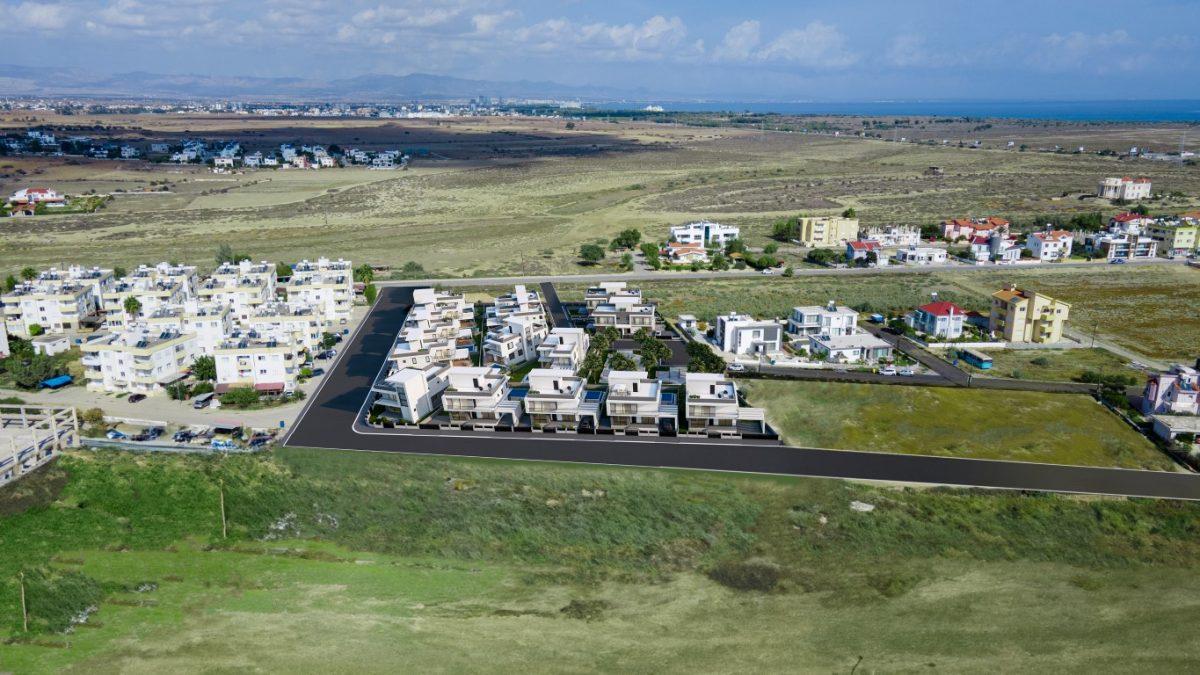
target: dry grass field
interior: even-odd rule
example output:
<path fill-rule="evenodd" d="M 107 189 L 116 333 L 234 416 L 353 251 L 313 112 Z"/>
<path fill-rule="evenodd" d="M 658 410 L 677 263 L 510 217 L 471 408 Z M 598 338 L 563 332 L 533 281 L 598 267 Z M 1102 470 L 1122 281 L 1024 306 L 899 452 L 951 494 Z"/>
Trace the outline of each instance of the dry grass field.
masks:
<path fill-rule="evenodd" d="M 380 172 L 346 169 L 311 172 L 262 170 L 218 177 L 198 168 L 130 162 L 0 157 L 0 191 L 40 183 L 73 193 L 147 190 L 165 186 L 167 194 L 120 195 L 99 213 L 0 223 L 0 270 L 54 262 L 125 264 L 167 258 L 209 264 L 217 243 L 226 242 L 257 257 L 290 260 L 322 254 L 393 265 L 416 260 L 432 273 L 447 275 L 552 274 L 580 271 L 576 255 L 581 243 L 608 239 L 624 228 L 639 227 L 649 238 L 662 239 L 669 225 L 705 216 L 740 225 L 751 245 L 762 245 L 774 219 L 798 213 L 832 213 L 854 206 L 865 223 L 929 223 L 947 216 L 1000 214 L 1022 221 L 1043 213 L 1093 211 L 1103 206 L 1061 194 L 1089 190 L 1099 176 L 1130 171 L 1127 166 L 1109 158 L 909 145 L 802 134 L 633 122 L 587 121 L 568 131 L 561 120 L 489 118 L 450 120 L 275 120 L 240 117 L 147 115 L 71 119 L 74 129 L 132 140 L 175 139 L 187 136 L 238 140 L 250 148 L 300 141 L 366 147 L 401 147 L 417 153 L 409 172 Z M 1137 170 L 1153 177 L 1157 189 L 1200 196 L 1200 170 L 1145 162 Z M 922 175 L 930 164 L 946 169 L 940 179 Z M 1191 207 L 1186 199 L 1160 206 L 1173 209 Z M 0 123 L 14 129 L 30 122 L 10 119 Z"/>

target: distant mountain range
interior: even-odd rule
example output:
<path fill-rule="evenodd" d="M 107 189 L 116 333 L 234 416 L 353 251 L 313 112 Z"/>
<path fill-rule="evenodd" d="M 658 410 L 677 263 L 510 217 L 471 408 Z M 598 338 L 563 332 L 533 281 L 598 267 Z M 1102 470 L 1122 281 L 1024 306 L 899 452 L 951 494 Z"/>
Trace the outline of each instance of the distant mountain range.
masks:
<path fill-rule="evenodd" d="M 476 80 L 417 73 L 402 76 L 371 74 L 344 79 L 324 80 L 282 77 L 258 77 L 179 75 L 140 72 L 101 74 L 75 68 L 36 67 L 0 64 L 0 90 L 7 95 L 125 97 L 138 98 L 278 100 L 365 101 L 451 100 L 485 96 L 512 98 L 543 98 L 605 100 L 645 97 L 645 91 L 619 91 L 611 88 L 567 85 L 553 82 L 516 81 L 512 82 Z"/>

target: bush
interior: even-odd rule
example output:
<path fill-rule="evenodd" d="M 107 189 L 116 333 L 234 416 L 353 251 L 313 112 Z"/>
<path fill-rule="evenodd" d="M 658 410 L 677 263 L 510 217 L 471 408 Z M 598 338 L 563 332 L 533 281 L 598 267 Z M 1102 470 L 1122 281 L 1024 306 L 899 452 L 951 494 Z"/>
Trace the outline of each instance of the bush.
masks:
<path fill-rule="evenodd" d="M 101 584 L 96 580 L 79 572 L 36 569 L 25 572 L 24 579 L 27 605 L 31 631 L 60 633 L 64 632 L 98 605 L 104 596 Z"/>
<path fill-rule="evenodd" d="M 31 337 L 37 337 L 43 335 L 45 331 L 43 327 L 38 324 L 31 324 L 28 329 L 28 331 Z"/>
<path fill-rule="evenodd" d="M 212 393 L 214 390 L 214 385 L 210 382 L 201 382 L 191 387 L 191 393 L 193 396 L 197 396 L 208 393 Z"/>
<path fill-rule="evenodd" d="M 783 576 L 783 570 L 777 563 L 765 558 L 751 558 L 746 560 L 736 561 L 723 561 L 710 570 L 708 576 L 721 585 L 738 590 L 768 592 L 776 589 Z"/>
<path fill-rule="evenodd" d="M 234 387 L 220 396 L 220 402 L 223 406 L 238 407 L 248 407 L 257 404 L 260 399 L 259 393 L 254 389 L 250 387 Z"/>

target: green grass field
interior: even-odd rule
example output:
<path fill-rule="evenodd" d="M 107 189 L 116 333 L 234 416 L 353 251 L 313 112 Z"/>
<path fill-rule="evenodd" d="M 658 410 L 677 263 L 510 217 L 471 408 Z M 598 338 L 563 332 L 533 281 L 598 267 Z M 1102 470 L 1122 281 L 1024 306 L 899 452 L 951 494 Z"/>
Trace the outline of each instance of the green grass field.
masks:
<path fill-rule="evenodd" d="M 1103 349 L 1080 348 L 1076 349 L 1042 349 L 1020 350 L 992 349 L 984 352 L 993 359 L 993 368 L 986 370 L 978 369 L 960 360 L 957 365 L 962 369 L 975 375 L 1046 381 L 1077 381 L 1087 371 L 1109 374 L 1137 375 L 1137 371 L 1130 369 L 1126 360 Z"/>
<path fill-rule="evenodd" d="M 747 381 L 743 388 L 750 403 L 766 408 L 768 419 L 789 444 L 801 446 L 1082 465 L 1171 470 L 1174 464 L 1152 444 L 1089 397 L 1035 392 L 978 390 L 952 388 L 757 380 Z"/>
<path fill-rule="evenodd" d="M 718 476 L 699 473 L 442 459 L 285 449 L 269 456 L 216 458 L 139 456 L 111 452 L 70 454 L 48 469 L 0 492 L 0 623 L 13 638 L 0 646 L 0 663 L 13 672 L 388 671 L 523 670 L 665 672 L 723 671 L 849 670 L 861 656 L 867 670 L 1147 670 L 1185 673 L 1200 655 L 1185 618 L 1199 610 L 1197 505 L 1143 500 L 1099 500 L 953 490 L 901 490 L 822 480 Z M 70 632 L 21 635 L 15 573 L 39 569 L 76 573 L 104 589 L 94 614 Z M 36 620 L 71 609 L 71 596 L 39 587 L 30 597 Z M 230 539 L 220 539 L 219 500 L 224 484 Z M 876 505 L 870 514 L 848 508 L 855 500 Z"/>

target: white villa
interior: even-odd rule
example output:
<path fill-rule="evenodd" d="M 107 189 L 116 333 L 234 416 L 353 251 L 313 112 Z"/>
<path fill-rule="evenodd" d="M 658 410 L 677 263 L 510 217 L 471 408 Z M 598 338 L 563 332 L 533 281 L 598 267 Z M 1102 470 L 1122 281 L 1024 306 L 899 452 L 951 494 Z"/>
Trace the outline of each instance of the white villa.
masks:
<path fill-rule="evenodd" d="M 708 221 L 700 221 L 670 228 L 670 238 L 682 244 L 697 244 L 703 247 L 723 247 L 729 242 L 739 238 L 740 231 L 738 227 L 725 225 Z"/>
<path fill-rule="evenodd" d="M 743 433 L 762 433 L 766 430 L 764 411 L 760 408 L 740 408 L 736 384 L 722 374 L 688 372 L 685 379 L 686 403 L 685 415 L 689 434 L 739 436 Z"/>
<path fill-rule="evenodd" d="M 580 328 L 554 328 L 537 348 L 538 360 L 540 365 L 545 368 L 560 369 L 575 371 L 580 367 L 590 345 L 590 338 L 587 332 Z"/>
<path fill-rule="evenodd" d="M 678 415 L 678 408 L 673 395 L 664 392 L 660 381 L 649 378 L 646 371 L 610 371 L 607 376 L 606 411 L 613 429 L 616 433 L 657 435 L 661 425 L 667 422 L 674 424 Z"/>
<path fill-rule="evenodd" d="M 808 306 L 794 307 L 788 321 L 787 332 L 797 336 L 820 335 L 840 336 L 853 334 L 857 329 L 859 312 L 845 306 L 839 306 L 832 300 L 825 306 Z"/>
<path fill-rule="evenodd" d="M 737 355 L 763 355 L 781 352 L 783 327 L 777 320 L 756 320 L 752 317 L 734 312 L 728 315 L 718 316 L 716 320 L 716 337 L 721 350 Z"/>
<path fill-rule="evenodd" d="M 453 424 L 469 423 L 475 426 L 497 426 L 507 417 L 514 425 L 521 415 L 520 402 L 510 399 L 511 389 L 506 372 L 498 365 L 482 367 L 451 367 L 447 373 L 449 385 L 442 395 L 443 410 L 448 414 Z"/>
<path fill-rule="evenodd" d="M 524 411 L 529 415 L 533 429 L 577 429 L 582 422 L 589 420 L 593 430 L 599 425 L 600 403 L 598 398 L 588 396 L 586 379 L 576 376 L 571 369 L 535 368 L 529 372 L 524 382 L 529 388 L 523 400 Z"/>

